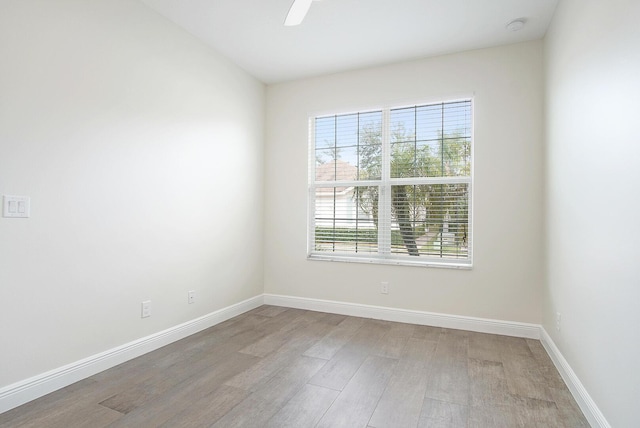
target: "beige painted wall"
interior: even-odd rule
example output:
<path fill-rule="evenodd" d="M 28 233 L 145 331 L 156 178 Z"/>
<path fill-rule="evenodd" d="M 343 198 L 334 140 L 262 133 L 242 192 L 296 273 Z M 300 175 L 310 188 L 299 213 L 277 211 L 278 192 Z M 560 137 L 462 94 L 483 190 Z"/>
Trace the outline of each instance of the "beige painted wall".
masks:
<path fill-rule="evenodd" d="M 632 18 L 640 15 L 638 1 L 562 0 L 545 43 L 533 42 L 445 56 L 270 86 L 266 96 L 266 123 L 264 86 L 187 34 L 136 1 L 4 0 L 0 7 L 0 194 L 30 195 L 33 215 L 29 220 L 0 219 L 0 388 L 265 292 L 524 322 L 543 323 L 612 426 L 631 426 L 636 422 L 640 380 L 632 368 L 640 358 L 638 246 L 640 208 L 638 194 L 640 148 L 635 137 L 640 86 L 640 34 Z M 433 101 L 470 95 L 475 97 L 474 267 L 471 271 L 306 261 L 307 118 L 314 113 L 341 112 L 406 102 Z M 140 320 L 140 301 L 153 300 L 153 317 Z M 186 290 L 197 290 L 197 304 L 186 305 Z M 390 281 L 390 295 L 379 295 L 379 281 Z M 562 330 L 555 331 L 555 312 L 562 313 Z M 543 122 L 543 93 L 546 97 L 546 126 Z M 266 125 L 267 147 L 263 152 L 263 130 Z"/>
<path fill-rule="evenodd" d="M 0 7 L 0 194 L 31 196 L 31 219 L 0 219 L 0 387 L 33 376 L 181 323 L 262 293 L 262 206 L 264 86 L 200 42 L 135 0 L 71 1 L 2 0 Z M 140 303 L 147 298 L 153 301 L 153 317 L 140 319 Z M 197 303 L 187 305 L 187 290 L 197 290 Z"/>
<path fill-rule="evenodd" d="M 542 231 L 543 202 L 542 125 L 542 42 L 529 42 L 344 73 L 270 86 L 267 90 L 267 137 L 265 157 L 265 293 L 271 293 L 514 321 L 539 323 L 543 274 Z M 473 94 L 475 113 L 474 261 L 473 270 L 460 270 L 355 264 L 306 260 L 307 230 L 307 157 L 308 139 L 307 118 L 315 113 L 342 112 L 399 103 L 441 100 Z M 390 281 L 389 295 L 379 294 L 380 281 Z"/>
<path fill-rule="evenodd" d="M 545 43 L 546 81 L 546 107 L 547 223 L 546 238 L 548 275 L 545 292 L 543 324 L 612 427 L 637 427 L 640 420 L 640 373 L 636 367 L 640 358 L 640 310 L 640 271 L 638 265 L 640 258 L 640 141 L 638 134 L 640 87 L 640 30 L 636 19 L 640 16 L 640 2 L 628 0 L 597 1 L 593 0 L 561 0 Z M 555 317 L 558 311 L 561 315 L 561 330 L 555 330 Z"/>

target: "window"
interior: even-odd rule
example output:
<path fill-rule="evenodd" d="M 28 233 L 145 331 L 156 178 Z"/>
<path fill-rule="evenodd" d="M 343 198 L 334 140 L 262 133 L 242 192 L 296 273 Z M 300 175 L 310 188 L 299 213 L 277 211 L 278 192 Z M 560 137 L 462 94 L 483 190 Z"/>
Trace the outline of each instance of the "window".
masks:
<path fill-rule="evenodd" d="M 471 265 L 472 109 L 471 100 L 458 101 L 318 117 L 310 119 L 309 188 L 309 258 L 317 259 L 399 264 L 433 265 L 462 267 Z"/>

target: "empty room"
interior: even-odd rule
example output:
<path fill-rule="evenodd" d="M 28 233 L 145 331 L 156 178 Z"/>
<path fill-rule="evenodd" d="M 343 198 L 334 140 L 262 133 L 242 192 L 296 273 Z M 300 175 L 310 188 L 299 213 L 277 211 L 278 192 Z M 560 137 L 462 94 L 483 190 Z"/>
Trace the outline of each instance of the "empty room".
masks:
<path fill-rule="evenodd" d="M 640 426 L 640 267 L 640 102 L 640 0 L 0 0 L 0 427 L 559 427 L 630 428 Z"/>

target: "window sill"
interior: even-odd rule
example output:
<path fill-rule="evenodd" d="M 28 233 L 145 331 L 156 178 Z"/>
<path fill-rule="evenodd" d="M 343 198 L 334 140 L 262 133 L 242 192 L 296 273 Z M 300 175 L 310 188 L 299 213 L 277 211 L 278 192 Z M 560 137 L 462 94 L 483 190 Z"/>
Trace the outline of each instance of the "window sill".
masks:
<path fill-rule="evenodd" d="M 442 261 L 431 259 L 423 259 L 414 261 L 406 258 L 382 258 L 362 256 L 344 255 L 331 254 L 331 255 L 312 253 L 307 256 L 307 260 L 314 261 L 326 261 L 335 262 L 356 263 L 401 266 L 409 266 L 425 268 L 443 268 L 454 269 L 471 270 L 473 266 L 471 262 L 466 263 L 462 263 L 458 261 Z"/>

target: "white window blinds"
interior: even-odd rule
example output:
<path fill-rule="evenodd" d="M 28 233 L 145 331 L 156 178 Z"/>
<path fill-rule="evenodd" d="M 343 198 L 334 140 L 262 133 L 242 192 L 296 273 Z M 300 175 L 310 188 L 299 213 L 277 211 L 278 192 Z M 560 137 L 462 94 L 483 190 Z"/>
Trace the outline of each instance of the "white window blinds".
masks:
<path fill-rule="evenodd" d="M 456 101 L 312 118 L 310 125 L 311 129 L 309 193 L 309 258 L 319 259 L 404 264 L 471 266 L 472 111 L 471 100 Z"/>

